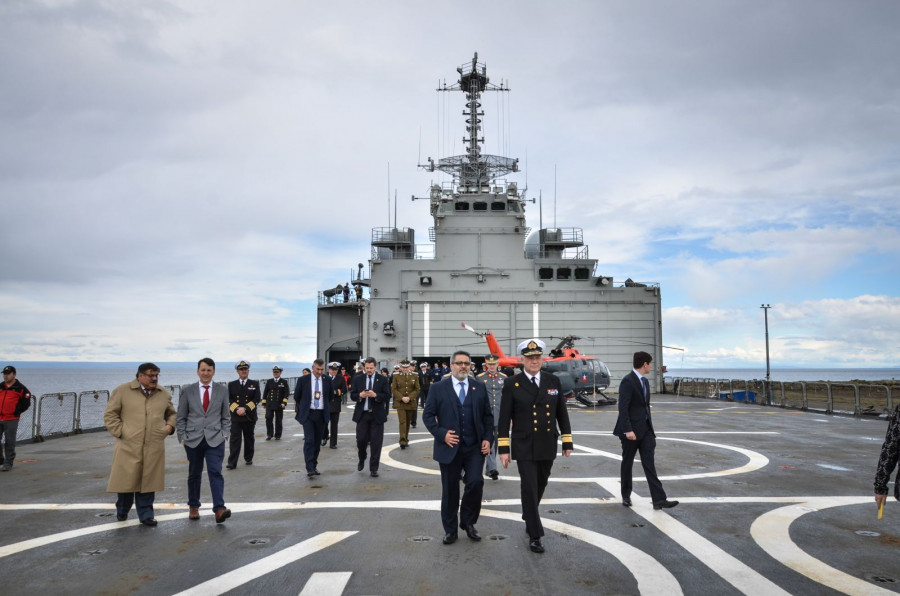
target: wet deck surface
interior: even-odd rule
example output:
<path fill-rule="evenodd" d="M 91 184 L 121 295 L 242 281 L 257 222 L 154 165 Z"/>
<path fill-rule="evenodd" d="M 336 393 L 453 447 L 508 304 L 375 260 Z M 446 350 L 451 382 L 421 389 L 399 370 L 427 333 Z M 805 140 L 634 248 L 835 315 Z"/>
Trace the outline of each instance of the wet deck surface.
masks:
<path fill-rule="evenodd" d="M 611 435 L 616 409 L 570 410 L 576 449 L 572 458 L 558 458 L 540 510 L 547 532 L 544 555 L 530 553 L 518 499 L 519 485 L 513 463 L 497 482 L 486 479 L 482 516 L 477 526 L 484 539 L 476 544 L 462 534 L 456 545 L 441 545 L 440 476 L 431 456 L 431 438 L 420 421 L 409 450 L 396 447 L 396 414 L 389 416 L 380 478 L 358 471 L 349 410 L 342 415 L 338 450 L 322 449 L 320 476 L 308 481 L 302 459 L 301 427 L 287 417 L 283 440 L 264 442 L 264 424 L 258 423 L 254 465 L 226 472 L 225 501 L 234 513 L 225 525 L 213 523 L 205 477 L 201 521 L 187 520 L 186 457 L 173 436 L 167 440 L 166 490 L 156 494 L 157 528 L 139 526 L 134 510 L 128 522 L 115 522 L 114 496 L 105 492 L 114 441 L 105 431 L 19 446 L 14 471 L 0 474 L 0 553 L 3 594 L 307 594 L 325 595 L 492 594 L 894 594 L 900 592 L 900 503 L 889 500 L 883 520 L 877 520 L 871 485 L 887 422 L 661 395 L 654 397 L 654 423 L 658 430 L 657 468 L 670 498 L 682 502 L 674 509 L 654 511 L 636 461 L 634 508 L 623 508 L 618 497 L 619 441 Z"/>

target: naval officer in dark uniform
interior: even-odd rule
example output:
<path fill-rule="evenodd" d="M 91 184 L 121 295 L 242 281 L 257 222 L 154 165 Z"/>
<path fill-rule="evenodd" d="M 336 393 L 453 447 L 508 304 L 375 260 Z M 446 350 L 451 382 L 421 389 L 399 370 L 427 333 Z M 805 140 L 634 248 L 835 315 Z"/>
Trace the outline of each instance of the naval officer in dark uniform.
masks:
<path fill-rule="evenodd" d="M 280 440 L 283 432 L 283 415 L 290 396 L 290 391 L 288 381 L 280 377 L 283 369 L 276 365 L 272 368 L 273 378 L 267 381 L 263 393 L 263 403 L 266 409 L 265 421 L 266 425 L 266 441 L 271 440 L 274 435 L 275 440 Z"/>
<path fill-rule="evenodd" d="M 559 379 L 551 373 L 541 370 L 543 351 L 547 346 L 537 338 L 519 343 L 518 350 L 523 357 L 524 371 L 506 379 L 503 385 L 498 430 L 498 449 L 502 466 L 506 468 L 511 457 L 516 460 L 520 479 L 521 503 L 527 531 L 530 537 L 530 551 L 543 554 L 544 548 L 541 539 L 544 533 L 538 510 L 557 452 L 557 440 L 561 438 L 563 455 L 567 457 L 572 453 L 573 445 L 570 423 Z M 514 429 L 510 436 L 510 423 Z"/>
<path fill-rule="evenodd" d="M 248 363 L 243 360 L 234 366 L 240 378 L 228 383 L 229 397 L 229 407 L 231 414 L 231 427 L 229 445 L 229 455 L 226 468 L 230 470 L 236 468 L 241 449 L 243 438 L 244 458 L 246 465 L 252 465 L 254 453 L 254 431 L 257 418 L 257 407 L 261 400 L 261 393 L 259 387 L 259 383 L 255 380 L 248 379 L 250 367 Z"/>

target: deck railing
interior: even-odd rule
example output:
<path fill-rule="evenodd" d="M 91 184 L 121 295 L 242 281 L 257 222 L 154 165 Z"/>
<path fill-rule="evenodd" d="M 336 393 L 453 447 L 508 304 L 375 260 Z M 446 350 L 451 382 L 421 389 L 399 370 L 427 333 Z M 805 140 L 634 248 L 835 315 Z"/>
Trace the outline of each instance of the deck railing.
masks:
<path fill-rule="evenodd" d="M 847 414 L 855 416 L 890 416 L 894 409 L 893 386 L 887 385 L 860 383 L 820 381 L 811 382 L 803 381 L 788 382 L 780 381 L 719 379 L 684 377 L 664 377 L 663 392 L 679 395 L 801 410 L 823 412 L 827 414 Z"/>

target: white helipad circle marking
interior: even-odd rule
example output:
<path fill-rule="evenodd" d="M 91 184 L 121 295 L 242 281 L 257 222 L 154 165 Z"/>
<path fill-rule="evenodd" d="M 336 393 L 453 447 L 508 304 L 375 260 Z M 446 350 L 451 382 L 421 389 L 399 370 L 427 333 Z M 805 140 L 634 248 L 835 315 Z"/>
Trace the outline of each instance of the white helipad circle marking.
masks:
<path fill-rule="evenodd" d="M 769 459 L 760 453 L 731 445 L 686 439 L 663 437 L 656 437 L 660 440 L 681 442 L 734 451 L 747 457 L 749 461 L 744 465 L 723 470 L 691 474 L 660 476 L 660 480 L 683 480 L 719 477 L 746 473 L 758 470 L 769 464 Z M 383 449 L 381 461 L 396 468 L 423 474 L 440 475 L 440 469 L 432 469 L 397 461 L 391 457 L 391 452 L 400 446 L 395 444 Z M 582 477 L 570 478 L 550 477 L 549 482 L 572 483 L 594 483 L 610 481 L 617 481 L 621 478 L 617 475 L 612 477 Z M 621 456 L 589 447 L 576 445 L 574 449 L 615 459 L 621 460 Z M 504 480 L 519 481 L 518 474 L 511 475 L 507 473 L 499 477 Z M 417 439 L 409 444 L 430 442 L 434 439 Z M 646 481 L 645 477 L 635 475 L 634 481 Z"/>
<path fill-rule="evenodd" d="M 762 549 L 777 561 L 816 582 L 847 594 L 865 596 L 880 594 L 896 596 L 896 592 L 886 590 L 843 572 L 808 554 L 797 546 L 790 537 L 790 526 L 795 520 L 808 513 L 828 508 L 872 502 L 872 496 L 866 497 L 826 497 L 809 499 L 807 503 L 785 506 L 766 513 L 757 518 L 751 526 L 751 536 Z"/>

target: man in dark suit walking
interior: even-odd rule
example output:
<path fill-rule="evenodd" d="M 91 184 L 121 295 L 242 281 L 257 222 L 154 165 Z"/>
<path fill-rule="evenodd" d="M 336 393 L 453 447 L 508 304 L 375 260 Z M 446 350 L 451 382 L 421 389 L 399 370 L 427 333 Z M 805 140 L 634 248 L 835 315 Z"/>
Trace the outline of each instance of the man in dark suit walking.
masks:
<path fill-rule="evenodd" d="M 377 477 L 383 440 L 384 427 L 387 417 L 387 407 L 391 398 L 390 383 L 387 378 L 376 372 L 377 361 L 371 356 L 365 359 L 363 373 L 355 375 L 352 380 L 350 397 L 356 404 L 352 419 L 357 424 L 356 436 L 359 459 L 357 469 L 362 472 L 367 458 L 367 448 L 371 445 L 370 473 L 371 477 Z"/>
<path fill-rule="evenodd" d="M 337 449 L 337 433 L 340 415 L 343 402 L 346 399 L 347 387 L 345 378 L 339 373 L 340 363 L 336 362 L 331 362 L 328 366 L 329 371 L 328 376 L 332 383 L 333 392 L 333 396 L 329 405 L 329 422 L 326 426 L 322 443 L 323 447 L 328 440 L 330 449 Z"/>
<path fill-rule="evenodd" d="M 618 418 L 612 433 L 620 438 L 622 444 L 621 481 L 622 505 L 631 508 L 632 476 L 633 463 L 636 453 L 640 452 L 642 465 L 649 487 L 654 509 L 670 508 L 676 506 L 678 501 L 669 501 L 655 470 L 654 454 L 656 443 L 650 410 L 650 390 L 646 376 L 651 370 L 652 357 L 648 352 L 640 351 L 633 354 L 633 364 L 634 370 L 623 378 L 619 387 L 618 410 Z"/>
<path fill-rule="evenodd" d="M 246 465 L 252 465 L 255 451 L 255 442 L 254 431 L 257 418 L 257 408 L 261 400 L 261 394 L 258 381 L 249 379 L 250 364 L 242 360 L 235 367 L 239 378 L 228 384 L 230 408 L 232 419 L 228 461 L 226 469 L 235 469 L 239 458 L 243 440 L 243 454 Z"/>
<path fill-rule="evenodd" d="M 464 351 L 456 351 L 451 358 L 451 376 L 432 387 L 423 415 L 425 425 L 435 438 L 432 458 L 440 465 L 442 484 L 441 517 L 445 533 L 443 544 L 451 544 L 457 540 L 457 522 L 471 540 L 477 541 L 481 539 L 475 527 L 480 513 L 484 481 L 482 470 L 485 455 L 489 452 L 493 437 L 494 423 L 490 404 L 484 383 L 467 375 L 472 364 L 470 354 Z M 461 506 L 459 484 L 462 471 L 465 470 L 465 485 Z"/>
<path fill-rule="evenodd" d="M 296 404 L 296 419 L 304 428 L 304 438 L 303 453 L 309 479 L 320 474 L 318 467 L 318 458 L 329 414 L 330 403 L 333 398 L 333 389 L 330 377 L 324 375 L 325 365 L 324 360 L 318 359 L 313 361 L 311 374 L 300 378 L 297 383 L 294 396 Z"/>
<path fill-rule="evenodd" d="M 544 549 L 541 539 L 544 533 L 538 510 L 557 452 L 557 440 L 561 438 L 563 455 L 569 457 L 573 449 L 573 443 L 570 423 L 559 379 L 551 373 L 541 370 L 543 350 L 547 347 L 541 340 L 533 339 L 520 343 L 517 348 L 523 359 L 524 371 L 505 380 L 501 395 L 500 419 L 498 426 L 498 450 L 503 468 L 507 467 L 511 457 L 516 460 L 520 479 L 523 516 L 530 539 L 529 547 L 532 552 L 543 553 Z M 512 437 L 510 441 L 510 422 L 513 426 Z"/>
<path fill-rule="evenodd" d="M 199 520 L 201 479 L 205 461 L 216 523 L 222 523 L 231 516 L 231 510 L 224 506 L 224 478 L 222 474 L 222 465 L 225 453 L 225 440 L 229 435 L 231 420 L 228 390 L 223 386 L 212 382 L 215 372 L 215 362 L 210 358 L 203 358 L 198 363 L 197 374 L 200 382 L 182 386 L 176 417 L 177 438 L 184 447 L 188 461 L 188 494 L 189 520 Z"/>

